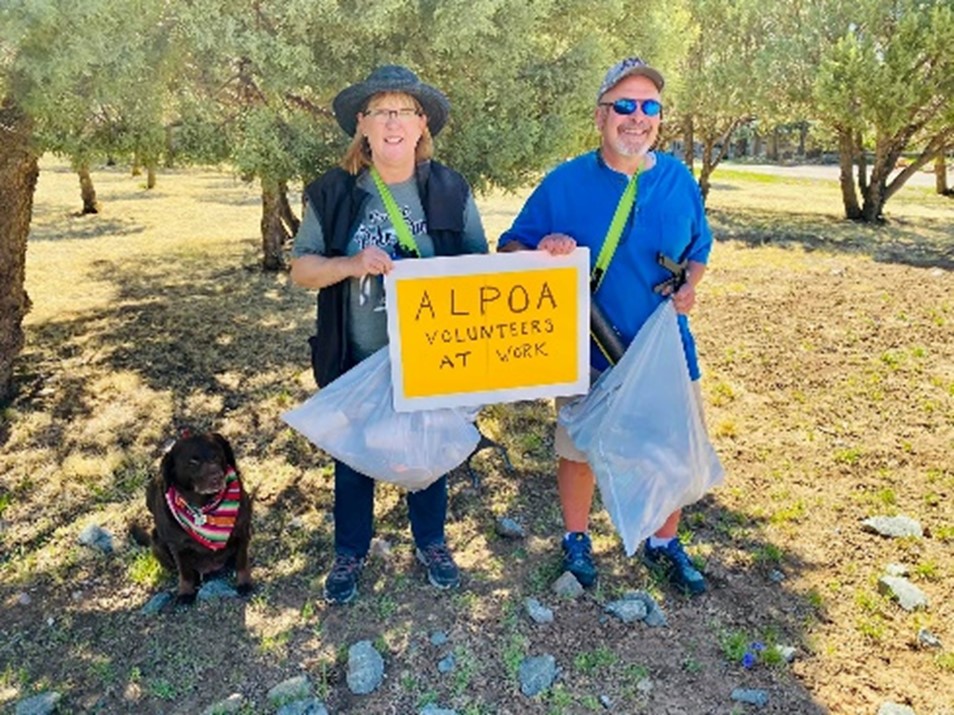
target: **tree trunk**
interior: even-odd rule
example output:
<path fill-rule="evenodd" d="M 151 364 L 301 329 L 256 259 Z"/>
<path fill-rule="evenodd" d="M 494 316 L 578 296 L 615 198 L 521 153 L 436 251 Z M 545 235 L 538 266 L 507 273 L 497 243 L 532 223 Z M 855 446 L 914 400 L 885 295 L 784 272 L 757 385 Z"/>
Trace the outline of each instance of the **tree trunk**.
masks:
<path fill-rule="evenodd" d="M 859 220 L 863 218 L 856 193 L 853 173 L 855 153 L 855 144 L 850 131 L 840 131 L 839 136 L 839 157 L 840 171 L 839 178 L 846 218 L 853 220 Z"/>
<path fill-rule="evenodd" d="M 147 166 L 147 177 L 146 186 L 147 190 L 155 188 L 156 182 L 156 167 L 155 162 L 150 162 Z"/>
<path fill-rule="evenodd" d="M 284 269 L 283 246 L 289 236 L 282 222 L 282 211 L 278 188 L 281 182 L 270 182 L 262 180 L 262 210 L 261 229 L 263 252 L 263 268 L 267 271 L 278 271 Z"/>
<path fill-rule="evenodd" d="M 950 196 L 954 194 L 949 187 L 947 181 L 947 173 L 946 158 L 943 152 L 935 158 L 934 167 L 936 194 Z"/>
<path fill-rule="evenodd" d="M 27 239 L 32 213 L 33 196 L 38 174 L 37 157 L 31 150 L 32 123 L 8 97 L 0 103 L 0 185 L 3 189 L 0 193 L 0 404 L 8 402 L 13 397 L 13 365 L 24 344 L 22 322 L 30 307 L 29 298 L 24 288 Z"/>
<path fill-rule="evenodd" d="M 141 165 L 142 165 L 140 153 L 139 154 L 138 150 L 134 152 L 132 164 L 131 169 L 131 176 L 135 177 L 141 175 Z"/>
<path fill-rule="evenodd" d="M 291 236 L 297 234 L 300 225 L 300 221 L 290 206 L 287 195 L 287 182 L 283 181 L 278 184 L 278 199 L 280 203 L 280 208 L 282 220 L 287 232 Z"/>
<path fill-rule="evenodd" d="M 84 161 L 79 164 L 77 168 L 77 172 L 80 184 L 82 204 L 83 204 L 81 214 L 83 215 L 99 213 L 99 206 L 96 197 L 96 191 L 89 170 L 88 163 Z"/>
<path fill-rule="evenodd" d="M 684 156 L 684 162 L 692 174 L 694 171 L 694 130 L 692 116 L 687 116 L 684 121 L 683 126 Z"/>

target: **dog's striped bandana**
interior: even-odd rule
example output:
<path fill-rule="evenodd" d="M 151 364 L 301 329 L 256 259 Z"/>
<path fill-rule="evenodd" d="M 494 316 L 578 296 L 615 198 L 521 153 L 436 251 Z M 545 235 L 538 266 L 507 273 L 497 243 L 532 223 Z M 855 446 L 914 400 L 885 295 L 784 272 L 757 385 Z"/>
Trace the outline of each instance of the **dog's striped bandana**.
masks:
<path fill-rule="evenodd" d="M 229 468 L 226 474 L 226 484 L 213 501 L 201 508 L 196 508 L 186 501 L 174 486 L 170 486 L 165 495 L 167 505 L 178 522 L 190 536 L 204 546 L 212 550 L 219 550 L 225 547 L 235 525 L 239 509 L 241 494 L 241 483 L 234 469 Z"/>

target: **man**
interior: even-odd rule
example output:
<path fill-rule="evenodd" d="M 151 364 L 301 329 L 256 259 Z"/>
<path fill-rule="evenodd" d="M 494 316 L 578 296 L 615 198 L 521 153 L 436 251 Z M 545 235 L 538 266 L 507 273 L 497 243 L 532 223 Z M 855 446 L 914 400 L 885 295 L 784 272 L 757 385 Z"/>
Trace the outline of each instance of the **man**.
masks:
<path fill-rule="evenodd" d="M 672 276 L 657 261 L 659 254 L 687 263 L 686 282 L 671 295 L 677 312 L 687 365 L 698 398 L 699 370 L 687 315 L 694 305 L 696 288 L 703 277 L 712 241 L 699 190 L 690 172 L 677 159 L 651 151 L 658 137 L 662 114 L 661 93 L 665 83 L 661 73 L 634 56 L 610 68 L 598 92 L 594 117 L 601 136 L 600 148 L 569 161 L 552 171 L 531 195 L 511 228 L 500 237 L 498 251 L 537 249 L 556 255 L 572 252 L 576 246 L 588 246 L 595 262 L 603 243 L 614 244 L 610 227 L 618 208 L 626 214 L 616 247 L 592 297 L 627 346 L 664 297 L 652 289 Z M 557 480 L 566 533 L 563 540 L 564 566 L 586 587 L 598 580 L 587 529 L 595 485 L 594 476 L 583 453 L 577 450 L 563 427 L 558 425 L 554 444 L 559 458 Z M 706 591 L 705 577 L 693 566 L 676 535 L 680 514 L 678 510 L 667 517 L 659 530 L 643 545 L 642 557 L 650 566 L 668 568 L 672 582 L 692 595 Z M 610 365 L 602 352 L 591 345 L 591 367 L 598 373 Z M 624 197 L 632 178 L 635 183 L 635 200 Z"/>

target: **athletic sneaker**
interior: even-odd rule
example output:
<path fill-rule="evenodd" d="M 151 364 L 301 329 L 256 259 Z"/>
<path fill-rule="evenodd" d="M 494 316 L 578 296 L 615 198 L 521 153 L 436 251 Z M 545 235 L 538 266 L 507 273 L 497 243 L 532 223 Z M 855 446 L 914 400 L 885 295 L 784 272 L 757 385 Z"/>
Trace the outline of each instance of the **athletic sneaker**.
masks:
<path fill-rule="evenodd" d="M 442 590 L 453 588 L 459 585 L 460 579 L 460 572 L 446 544 L 442 543 L 434 543 L 422 549 L 418 548 L 416 552 L 417 559 L 426 567 L 429 582 L 435 587 Z"/>
<path fill-rule="evenodd" d="M 341 605 L 350 602 L 357 594 L 357 581 L 363 566 L 363 560 L 350 555 L 336 555 L 330 572 L 325 580 L 324 593 L 325 599 L 331 603 Z"/>
<path fill-rule="evenodd" d="M 707 587 L 704 576 L 695 568 L 678 538 L 672 538 L 666 546 L 655 548 L 650 546 L 648 539 L 644 544 L 643 555 L 643 562 L 652 569 L 664 569 L 669 571 L 669 579 L 675 585 L 692 595 L 697 595 L 705 592 Z"/>
<path fill-rule="evenodd" d="M 596 582 L 598 575 L 591 553 L 592 547 L 590 538 L 585 532 L 572 532 L 564 537 L 562 544 L 564 555 L 564 570 L 573 574 L 581 585 L 585 587 L 590 587 Z"/>

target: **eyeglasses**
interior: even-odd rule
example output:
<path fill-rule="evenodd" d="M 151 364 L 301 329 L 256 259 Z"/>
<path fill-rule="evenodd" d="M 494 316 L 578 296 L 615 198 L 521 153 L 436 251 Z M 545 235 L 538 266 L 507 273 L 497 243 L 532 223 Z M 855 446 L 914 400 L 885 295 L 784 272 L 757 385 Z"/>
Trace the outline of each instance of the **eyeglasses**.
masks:
<path fill-rule="evenodd" d="M 415 108 L 387 109 L 382 108 L 380 109 L 370 110 L 363 112 L 364 115 L 379 123 L 384 124 L 393 117 L 401 121 L 408 121 L 413 118 L 422 114 Z"/>
<path fill-rule="evenodd" d="M 640 100 L 628 98 L 622 98 L 609 102 L 600 102 L 598 106 L 611 107 L 616 114 L 626 116 L 635 113 L 640 107 L 644 115 L 648 117 L 654 117 L 660 114 L 662 109 L 662 105 L 660 101 L 653 99 L 648 99 Z"/>

